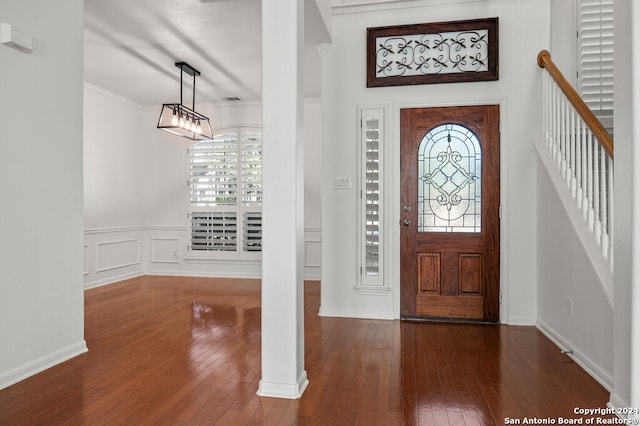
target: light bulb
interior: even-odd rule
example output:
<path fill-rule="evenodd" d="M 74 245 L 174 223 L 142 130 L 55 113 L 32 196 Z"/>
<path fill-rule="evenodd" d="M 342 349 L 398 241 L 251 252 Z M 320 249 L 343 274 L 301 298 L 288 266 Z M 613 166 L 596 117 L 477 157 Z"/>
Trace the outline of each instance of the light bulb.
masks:
<path fill-rule="evenodd" d="M 184 127 L 184 117 L 181 113 L 179 119 L 179 125 L 180 127 Z"/>
<path fill-rule="evenodd" d="M 173 115 L 172 118 L 171 123 L 173 126 L 177 126 L 179 122 L 176 109 L 174 107 L 173 111 Z"/>

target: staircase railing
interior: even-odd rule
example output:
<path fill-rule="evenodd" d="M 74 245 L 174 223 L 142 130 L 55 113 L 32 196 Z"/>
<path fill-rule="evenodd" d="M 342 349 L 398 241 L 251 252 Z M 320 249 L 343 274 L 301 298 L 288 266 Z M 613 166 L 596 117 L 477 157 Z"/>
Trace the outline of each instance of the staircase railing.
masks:
<path fill-rule="evenodd" d="M 554 64 L 548 51 L 544 50 L 538 54 L 537 61 L 539 66 L 547 71 L 543 76 L 543 127 L 545 144 L 586 223 L 609 266 L 609 270 L 613 271 L 613 159 L 614 146 L 612 138 L 582 99 Z"/>

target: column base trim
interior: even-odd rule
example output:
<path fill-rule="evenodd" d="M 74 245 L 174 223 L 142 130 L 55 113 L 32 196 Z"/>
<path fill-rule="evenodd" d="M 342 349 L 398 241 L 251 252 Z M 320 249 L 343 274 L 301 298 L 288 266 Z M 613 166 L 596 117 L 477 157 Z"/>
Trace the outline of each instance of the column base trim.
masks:
<path fill-rule="evenodd" d="M 303 371 L 298 379 L 297 383 L 285 383 L 260 380 L 257 395 L 263 397 L 269 397 L 287 399 L 298 399 L 301 397 L 309 383 L 306 371 Z"/>

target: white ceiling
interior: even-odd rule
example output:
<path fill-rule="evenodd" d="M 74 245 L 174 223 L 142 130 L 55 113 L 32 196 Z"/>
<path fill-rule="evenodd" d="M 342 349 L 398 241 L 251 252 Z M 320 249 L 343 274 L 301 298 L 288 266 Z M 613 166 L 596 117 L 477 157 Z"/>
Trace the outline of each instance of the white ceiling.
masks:
<path fill-rule="evenodd" d="M 85 0 L 84 68 L 85 81 L 143 105 L 154 105 L 180 101 L 180 69 L 174 66 L 175 62 L 186 62 L 202 74 L 196 78 L 196 103 L 214 103 L 233 96 L 244 100 L 256 100 L 261 98 L 261 0 Z M 312 36 L 305 34 L 307 45 L 305 49 L 305 96 L 320 96 L 319 59 Z M 185 73 L 183 103 L 190 106 L 192 95 L 192 77 Z M 318 24 L 307 27 L 316 28 Z"/>

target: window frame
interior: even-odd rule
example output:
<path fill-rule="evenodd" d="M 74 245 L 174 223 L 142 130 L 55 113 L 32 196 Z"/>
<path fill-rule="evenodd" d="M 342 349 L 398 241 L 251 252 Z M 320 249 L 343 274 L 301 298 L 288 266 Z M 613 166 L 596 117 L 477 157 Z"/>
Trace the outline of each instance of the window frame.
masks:
<path fill-rule="evenodd" d="M 236 175 L 235 202 L 216 206 L 197 207 L 192 205 L 192 168 L 191 170 L 193 148 L 197 143 L 188 147 L 186 159 L 187 195 L 186 206 L 187 210 L 186 231 L 187 250 L 186 251 L 186 259 L 235 260 L 259 260 L 263 257 L 261 250 L 245 250 L 245 239 L 249 228 L 245 226 L 245 215 L 251 216 L 262 215 L 262 187 L 261 182 L 258 193 L 259 203 L 244 203 L 246 193 L 245 186 L 246 181 L 243 177 L 243 170 L 247 169 L 243 156 L 243 148 L 245 148 L 244 138 L 252 134 L 259 134 L 260 158 L 258 167 L 260 171 L 258 178 L 262 183 L 262 128 L 258 126 L 241 125 L 239 126 L 229 126 L 216 129 L 212 132 L 214 139 L 224 134 L 235 133 L 236 138 L 235 147 L 235 169 Z M 194 212 L 203 212 L 204 211 L 213 213 L 232 212 L 236 214 L 235 250 L 218 250 L 196 249 L 192 248 L 192 220 Z M 211 141 L 204 141 L 198 143 L 211 143 Z M 255 160 L 250 163 L 255 165 Z M 261 234 L 261 229 L 257 232 Z"/>
<path fill-rule="evenodd" d="M 385 178 L 386 174 L 385 159 L 387 148 L 385 144 L 387 138 L 386 127 L 387 107 L 374 105 L 370 106 L 357 106 L 358 129 L 357 134 L 357 159 L 358 183 L 357 236 L 358 240 L 357 249 L 357 281 L 354 287 L 359 294 L 387 294 L 391 289 L 385 281 L 385 264 L 386 258 L 385 251 Z M 370 170 L 367 165 L 368 141 L 366 124 L 368 119 L 378 119 L 377 186 L 378 190 L 377 197 L 377 254 L 378 258 L 377 267 L 377 272 L 371 274 L 367 270 L 367 245 L 373 241 L 369 238 L 368 227 L 368 199 L 367 184 L 369 180 L 367 175 Z"/>

